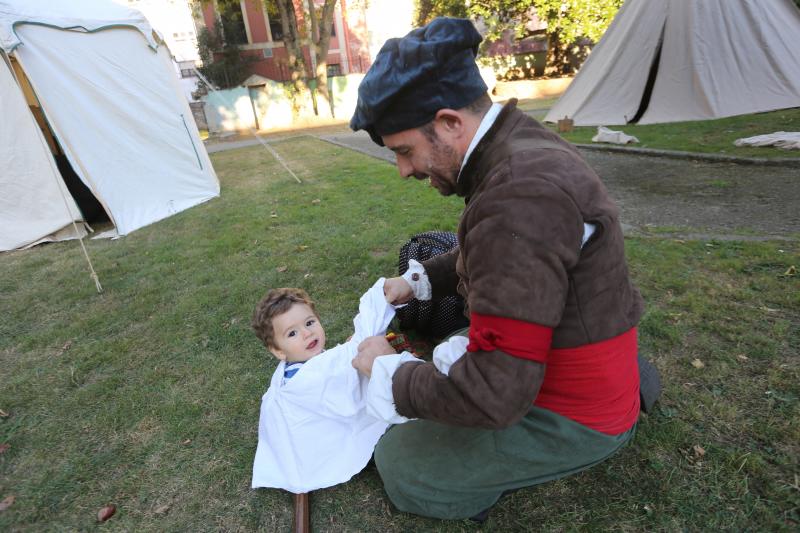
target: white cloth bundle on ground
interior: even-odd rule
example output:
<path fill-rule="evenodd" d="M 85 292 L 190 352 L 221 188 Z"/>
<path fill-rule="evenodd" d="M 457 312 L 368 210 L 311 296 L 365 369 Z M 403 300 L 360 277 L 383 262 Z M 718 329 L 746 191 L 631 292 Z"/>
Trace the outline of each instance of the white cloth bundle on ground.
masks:
<path fill-rule="evenodd" d="M 780 131 L 773 133 L 738 139 L 733 143 L 737 146 L 773 146 L 784 149 L 800 149 L 800 132 L 788 132 Z"/>
<path fill-rule="evenodd" d="M 259 439 L 253 467 L 252 487 L 275 487 L 299 494 L 345 482 L 366 466 L 378 441 L 390 424 L 368 414 L 366 408 L 366 393 L 369 380 L 358 373 L 351 363 L 362 340 L 370 336 L 383 335 L 395 313 L 394 307 L 386 302 L 383 292 L 384 279 L 380 278 L 360 299 L 359 313 L 354 320 L 354 334 L 351 339 L 308 360 L 292 378 L 283 383 L 284 361 L 279 364 L 262 399 L 259 424 Z"/>
<path fill-rule="evenodd" d="M 634 136 L 628 135 L 621 131 L 612 130 L 600 125 L 598 128 L 598 132 L 592 139 L 593 142 L 620 144 L 638 143 L 640 141 Z"/>

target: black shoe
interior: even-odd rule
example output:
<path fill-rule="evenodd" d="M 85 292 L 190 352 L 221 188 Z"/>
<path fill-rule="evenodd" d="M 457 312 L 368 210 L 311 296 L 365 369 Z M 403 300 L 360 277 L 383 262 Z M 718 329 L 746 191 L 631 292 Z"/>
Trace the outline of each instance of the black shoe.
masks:
<path fill-rule="evenodd" d="M 481 525 L 487 521 L 489 514 L 493 506 L 492 506 L 469 518 L 469 520 L 478 524 Z"/>
<path fill-rule="evenodd" d="M 639 354 L 638 360 L 640 383 L 640 390 L 641 410 L 646 413 L 650 413 L 654 405 L 660 396 L 661 390 L 661 382 L 658 370 L 655 366 L 640 355 Z"/>

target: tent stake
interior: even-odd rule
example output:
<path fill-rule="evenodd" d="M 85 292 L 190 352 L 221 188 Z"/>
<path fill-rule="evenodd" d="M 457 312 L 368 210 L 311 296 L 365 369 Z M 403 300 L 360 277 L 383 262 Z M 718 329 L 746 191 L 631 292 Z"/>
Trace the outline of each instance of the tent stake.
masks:
<path fill-rule="evenodd" d="M 294 495 L 294 533 L 310 533 L 310 525 L 309 516 L 310 512 L 309 503 L 309 493 L 299 493 Z"/>

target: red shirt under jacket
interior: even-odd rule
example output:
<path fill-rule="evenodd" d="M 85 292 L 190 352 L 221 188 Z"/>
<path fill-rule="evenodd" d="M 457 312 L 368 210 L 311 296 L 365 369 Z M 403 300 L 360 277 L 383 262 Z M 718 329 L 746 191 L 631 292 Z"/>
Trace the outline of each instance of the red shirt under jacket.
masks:
<path fill-rule="evenodd" d="M 597 431 L 611 435 L 621 434 L 633 427 L 638 417 L 640 407 L 637 332 L 635 327 L 614 338 L 573 348 L 551 349 L 552 328 L 512 319 L 472 313 L 467 351 L 501 350 L 510 355 L 546 364 L 545 377 L 534 405 L 551 410 Z"/>

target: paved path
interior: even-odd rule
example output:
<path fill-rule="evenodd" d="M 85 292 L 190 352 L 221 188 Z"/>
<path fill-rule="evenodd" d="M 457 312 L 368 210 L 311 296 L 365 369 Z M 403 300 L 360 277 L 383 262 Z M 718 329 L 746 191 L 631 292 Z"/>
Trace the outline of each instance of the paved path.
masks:
<path fill-rule="evenodd" d="M 751 165 L 657 157 L 587 149 L 582 151 L 583 156 L 601 177 L 621 209 L 623 225 L 627 233 L 647 233 L 656 227 L 661 235 L 666 231 L 677 237 L 694 238 L 739 239 L 800 238 L 800 168 L 794 167 Z M 389 150 L 375 145 L 366 133 L 345 132 L 322 135 L 318 138 L 395 164 L 394 154 Z M 257 145 L 257 138 L 206 145 L 209 153 Z M 281 139 L 270 138 L 270 142 Z"/>
<path fill-rule="evenodd" d="M 800 169 L 791 167 L 746 165 L 634 155 L 582 149 L 583 156 L 601 177 L 621 209 L 623 223 L 628 233 L 645 233 L 656 227 L 661 233 L 666 229 L 676 236 L 727 239 L 800 238 Z M 394 163 L 394 154 L 389 150 L 375 145 L 364 132 L 319 136 L 323 140 Z"/>

